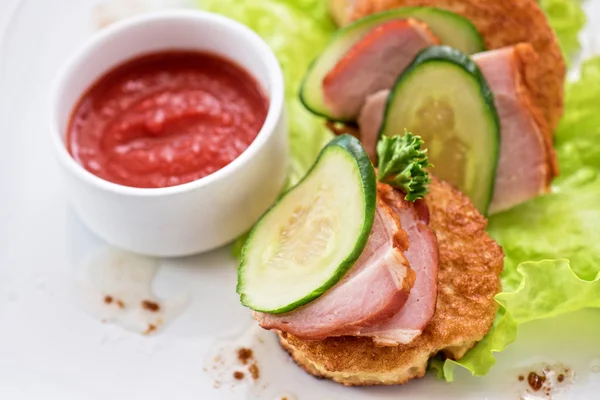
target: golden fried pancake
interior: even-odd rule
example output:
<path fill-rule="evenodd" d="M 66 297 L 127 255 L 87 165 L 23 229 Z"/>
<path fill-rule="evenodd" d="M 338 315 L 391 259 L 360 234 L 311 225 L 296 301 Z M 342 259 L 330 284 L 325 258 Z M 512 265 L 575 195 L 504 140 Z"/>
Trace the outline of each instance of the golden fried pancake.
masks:
<path fill-rule="evenodd" d="M 539 61 L 529 68 L 526 74 L 526 84 L 533 94 L 536 105 L 540 107 L 551 131 L 554 132 L 563 113 L 564 97 L 564 87 L 566 68 L 562 53 L 554 33 L 536 0 L 331 0 L 337 21 L 345 22 L 357 19 L 374 13 L 405 6 L 429 6 L 445 9 L 464 16 L 475 25 L 484 39 L 488 49 L 495 49 L 524 42 L 530 42 L 539 56 Z"/>
<path fill-rule="evenodd" d="M 381 385 L 402 384 L 411 379 L 423 377 L 426 371 L 428 359 L 440 351 L 452 359 L 459 359 L 489 331 L 498 309 L 494 297 L 501 288 L 499 276 L 503 268 L 503 253 L 501 247 L 485 232 L 487 221 L 474 207 L 468 198 L 448 184 L 434 179 L 426 200 L 430 210 L 430 226 L 437 236 L 439 247 L 438 295 L 435 315 L 423 333 L 410 344 L 393 347 L 377 347 L 370 338 L 347 337 L 332 338 L 321 341 L 303 341 L 285 333 L 279 334 L 281 344 L 301 367 L 315 376 L 329 378 L 345 385 Z"/>

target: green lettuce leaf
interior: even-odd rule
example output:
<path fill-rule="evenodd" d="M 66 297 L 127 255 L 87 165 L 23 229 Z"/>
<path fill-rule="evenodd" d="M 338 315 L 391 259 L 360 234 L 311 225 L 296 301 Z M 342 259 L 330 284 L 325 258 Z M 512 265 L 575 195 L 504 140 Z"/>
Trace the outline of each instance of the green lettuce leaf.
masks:
<path fill-rule="evenodd" d="M 489 232 L 503 247 L 506 254 L 505 269 L 511 272 L 520 262 L 559 258 L 568 258 L 573 266 L 573 270 L 584 279 L 593 279 L 600 269 L 600 193 L 600 186 L 596 183 L 587 184 L 537 198 L 507 212 L 490 219 Z M 519 284 L 518 275 L 505 273 L 503 281 L 504 290 L 511 290 Z"/>
<path fill-rule="evenodd" d="M 580 49 L 580 44 L 578 39 L 578 35 L 581 29 L 586 24 L 586 16 L 582 9 L 580 0 L 541 0 L 540 4 L 548 17 L 550 24 L 558 36 L 560 46 L 567 60 L 573 57 Z"/>
<path fill-rule="evenodd" d="M 520 275 L 521 282 L 518 288 L 511 292 L 505 292 L 497 295 L 496 299 L 506 310 L 510 310 L 511 318 L 519 324 L 539 319 L 550 318 L 587 308 L 600 308 L 600 268 L 596 268 L 598 272 L 594 278 L 589 280 L 583 279 L 577 274 L 566 259 L 523 263 L 515 270 L 510 270 L 506 272 Z"/>
<path fill-rule="evenodd" d="M 557 152 L 561 174 L 555 183 L 557 191 L 564 191 L 570 188 L 587 184 L 596 180 L 600 169 L 600 114 L 597 109 L 600 104 L 600 56 L 586 61 L 582 66 L 580 74 L 580 80 L 567 85 L 566 92 L 566 112 L 557 130 L 555 147 Z"/>

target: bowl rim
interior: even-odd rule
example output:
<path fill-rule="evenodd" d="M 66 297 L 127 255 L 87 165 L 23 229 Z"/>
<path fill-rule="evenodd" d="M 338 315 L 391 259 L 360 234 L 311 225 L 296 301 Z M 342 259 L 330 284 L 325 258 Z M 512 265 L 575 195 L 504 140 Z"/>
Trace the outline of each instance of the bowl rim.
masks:
<path fill-rule="evenodd" d="M 74 52 L 60 68 L 52 83 L 50 93 L 51 133 L 55 149 L 62 164 L 79 179 L 102 190 L 120 195 L 140 197 L 159 197 L 181 194 L 205 187 L 228 178 L 246 165 L 277 131 L 277 125 L 282 117 L 284 102 L 284 77 L 279 63 L 273 52 L 262 38 L 248 27 L 232 19 L 210 12 L 199 10 L 173 10 L 167 11 L 151 12 L 117 22 L 95 34 Z M 263 125 L 253 141 L 240 155 L 227 165 L 211 174 L 190 182 L 173 186 L 158 188 L 141 188 L 126 186 L 103 179 L 93 174 L 76 161 L 68 151 L 59 128 L 59 100 L 69 80 L 83 61 L 95 53 L 100 45 L 117 36 L 127 36 L 129 30 L 140 25 L 168 21 L 174 22 L 183 20 L 202 24 L 204 23 L 215 24 L 235 32 L 246 40 L 256 51 L 265 64 L 268 76 L 269 108 Z"/>

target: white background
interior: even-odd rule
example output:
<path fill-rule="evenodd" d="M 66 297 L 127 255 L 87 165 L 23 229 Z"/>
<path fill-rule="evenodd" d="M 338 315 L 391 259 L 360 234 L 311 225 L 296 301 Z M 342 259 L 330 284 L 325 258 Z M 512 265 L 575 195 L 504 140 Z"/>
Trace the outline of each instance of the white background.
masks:
<path fill-rule="evenodd" d="M 223 385 L 216 390 L 214 379 L 203 370 L 222 341 L 248 330 L 253 324 L 248 311 L 240 306 L 235 291 L 235 264 L 226 249 L 201 256 L 163 262 L 154 283 L 156 294 L 163 296 L 188 292 L 193 299 L 182 315 L 155 335 L 146 337 L 97 321 L 84 312 L 72 294 L 73 278 L 91 252 L 104 246 L 73 217 L 66 203 L 58 168 L 53 157 L 47 123 L 47 98 L 50 83 L 61 62 L 94 31 L 93 0 L 0 0 L 0 184 L 0 399 L 255 399 L 274 400 L 287 392 L 303 400 L 388 399 L 516 399 L 523 395 L 523 387 L 515 378 L 537 362 L 562 363 L 576 371 L 575 383 L 555 398 L 592 399 L 600 390 L 600 373 L 591 372 L 600 365 L 600 311 L 588 310 L 558 319 L 529 324 L 521 330 L 518 342 L 498 356 L 498 364 L 486 378 L 473 378 L 464 373 L 458 374 L 456 383 L 450 385 L 431 377 L 395 388 L 344 388 L 330 382 L 317 380 L 300 371 L 277 346 L 271 333 L 258 331 L 261 343 L 252 335 L 262 375 L 257 385 Z M 593 24 L 585 36 L 586 54 L 594 53 L 597 48 L 594 31 L 600 22 L 600 1 L 587 4 Z"/>

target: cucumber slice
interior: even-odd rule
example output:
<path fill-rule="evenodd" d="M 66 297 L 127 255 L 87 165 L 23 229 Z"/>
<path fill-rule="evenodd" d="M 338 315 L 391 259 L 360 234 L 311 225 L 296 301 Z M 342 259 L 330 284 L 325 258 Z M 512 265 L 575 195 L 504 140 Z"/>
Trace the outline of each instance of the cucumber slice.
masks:
<path fill-rule="evenodd" d="M 376 196 L 376 176 L 369 158 L 357 139 L 348 135 L 342 135 L 331 141 L 322 151 L 314 165 L 302 181 L 283 196 L 260 220 L 251 232 L 242 252 L 242 260 L 238 273 L 237 291 L 240 295 L 242 304 L 256 311 L 277 314 L 291 311 L 319 297 L 338 282 L 354 264 L 366 245 L 374 219 Z"/>
<path fill-rule="evenodd" d="M 493 192 L 499 153 L 500 125 L 492 94 L 480 70 L 471 59 L 457 50 L 447 47 L 442 46 L 428 48 L 419 54 L 411 65 L 399 78 L 388 98 L 380 135 L 394 136 L 402 133 L 406 129 L 422 137 L 428 150 L 429 161 L 433 164 L 432 173 L 438 177 L 451 183 L 468 196 L 481 213 L 486 214 Z"/>
<path fill-rule="evenodd" d="M 485 44 L 480 34 L 471 22 L 463 17 L 445 10 L 429 7 L 407 7 L 367 16 L 337 31 L 323 53 L 313 63 L 304 79 L 300 92 L 300 99 L 307 108 L 314 113 L 330 119 L 336 120 L 326 105 L 323 94 L 322 87 L 323 79 L 352 46 L 370 31 L 376 27 L 392 20 L 399 19 L 413 18 L 427 24 L 431 30 L 440 40 L 442 44 L 456 48 L 467 54 L 472 54 L 485 51 Z"/>

